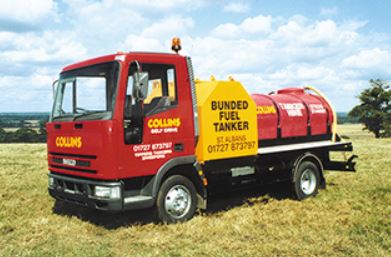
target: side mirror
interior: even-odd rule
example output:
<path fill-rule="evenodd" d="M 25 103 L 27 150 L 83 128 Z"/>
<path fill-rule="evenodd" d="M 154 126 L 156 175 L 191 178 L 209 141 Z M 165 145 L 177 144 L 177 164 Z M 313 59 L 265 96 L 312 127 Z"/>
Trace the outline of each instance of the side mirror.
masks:
<path fill-rule="evenodd" d="M 148 86 L 149 76 L 147 72 L 142 72 L 138 71 L 133 74 L 133 96 L 134 96 L 136 100 L 141 101 L 145 99 L 147 97 L 148 93 Z"/>

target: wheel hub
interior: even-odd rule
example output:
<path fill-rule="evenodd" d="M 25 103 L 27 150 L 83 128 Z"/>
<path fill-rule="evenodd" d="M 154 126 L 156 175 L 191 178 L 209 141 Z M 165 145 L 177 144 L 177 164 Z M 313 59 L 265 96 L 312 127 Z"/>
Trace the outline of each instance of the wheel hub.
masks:
<path fill-rule="evenodd" d="M 190 208 L 191 204 L 191 195 L 188 189 L 185 187 L 181 185 L 176 185 L 169 190 L 165 198 L 165 209 L 167 213 L 176 219 L 179 219 L 185 216 L 188 212 Z"/>
<path fill-rule="evenodd" d="M 306 169 L 302 174 L 300 180 L 300 186 L 304 194 L 309 195 L 313 193 L 316 187 L 316 177 L 314 171 L 310 170 L 311 169 Z"/>

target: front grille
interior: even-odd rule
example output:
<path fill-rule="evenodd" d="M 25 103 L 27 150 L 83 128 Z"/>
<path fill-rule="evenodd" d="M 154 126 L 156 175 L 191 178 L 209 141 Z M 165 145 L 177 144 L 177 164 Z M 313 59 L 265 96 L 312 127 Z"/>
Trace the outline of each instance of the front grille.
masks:
<path fill-rule="evenodd" d="M 87 155 L 73 154 L 61 153 L 53 152 L 49 152 L 50 155 L 53 155 L 67 157 L 72 157 L 86 159 L 97 159 L 97 156 L 95 155 Z"/>
<path fill-rule="evenodd" d="M 65 153 L 49 152 L 50 155 L 52 155 L 49 160 L 50 160 L 49 164 L 49 168 L 61 170 L 81 172 L 85 173 L 98 174 L 97 170 L 91 169 L 90 168 L 95 159 L 97 159 L 97 156 L 93 155 L 89 155 L 71 154 Z"/>
<path fill-rule="evenodd" d="M 90 167 L 91 164 L 90 161 L 79 160 L 75 160 L 75 166 L 88 167 Z M 64 158 L 61 158 L 53 157 L 52 160 L 55 163 L 62 164 L 66 164 L 63 161 Z"/>
<path fill-rule="evenodd" d="M 96 174 L 97 172 L 96 170 L 92 170 L 80 168 L 64 166 L 54 165 L 50 165 L 48 166 L 52 168 L 59 169 L 73 171 L 89 173 Z"/>

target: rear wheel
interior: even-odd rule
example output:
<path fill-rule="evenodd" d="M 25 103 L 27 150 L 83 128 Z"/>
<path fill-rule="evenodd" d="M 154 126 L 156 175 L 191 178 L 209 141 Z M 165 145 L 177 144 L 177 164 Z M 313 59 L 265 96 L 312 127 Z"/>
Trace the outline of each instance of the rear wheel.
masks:
<path fill-rule="evenodd" d="M 196 209 L 197 205 L 197 201 L 196 190 L 192 182 L 187 178 L 183 176 L 179 175 L 173 175 L 165 180 L 162 184 L 159 191 L 157 199 L 157 210 L 158 216 L 160 220 L 167 223 L 171 223 L 182 222 L 190 219 L 194 216 Z"/>
<path fill-rule="evenodd" d="M 319 188 L 320 180 L 320 171 L 317 165 L 313 161 L 307 160 L 309 161 L 304 161 L 299 164 L 296 171 L 294 175 L 293 184 L 293 193 L 296 199 L 301 200 L 317 194 Z"/>

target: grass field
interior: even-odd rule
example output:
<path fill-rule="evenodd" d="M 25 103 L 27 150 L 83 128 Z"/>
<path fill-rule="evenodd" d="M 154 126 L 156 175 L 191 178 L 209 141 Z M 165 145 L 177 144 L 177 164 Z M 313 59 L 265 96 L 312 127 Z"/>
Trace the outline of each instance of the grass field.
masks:
<path fill-rule="evenodd" d="M 377 139 L 363 131 L 356 125 L 339 126 L 341 133 L 350 136 L 359 157 L 356 173 L 335 173 L 327 172 L 326 179 L 328 184 L 327 189 L 321 190 L 318 196 L 301 202 L 291 200 L 278 190 L 272 188 L 223 196 L 210 200 L 210 210 L 183 224 L 167 225 L 155 224 L 150 210 L 115 214 L 105 213 L 58 204 L 54 207 L 54 201 L 47 195 L 47 169 L 45 144 L 28 144 L 0 145 L 0 256 L 185 256 L 382 256 L 391 256 L 391 139 Z"/>

